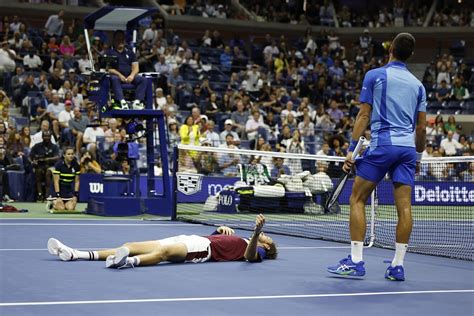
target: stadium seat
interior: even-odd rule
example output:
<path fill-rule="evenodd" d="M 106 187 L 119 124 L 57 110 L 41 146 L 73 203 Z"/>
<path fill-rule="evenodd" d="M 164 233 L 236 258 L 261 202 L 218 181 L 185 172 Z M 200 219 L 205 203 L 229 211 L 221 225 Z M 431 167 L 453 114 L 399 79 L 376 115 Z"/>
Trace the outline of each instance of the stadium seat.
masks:
<path fill-rule="evenodd" d="M 474 100 L 470 100 L 465 102 L 463 108 L 463 114 L 467 114 L 474 115 Z"/>

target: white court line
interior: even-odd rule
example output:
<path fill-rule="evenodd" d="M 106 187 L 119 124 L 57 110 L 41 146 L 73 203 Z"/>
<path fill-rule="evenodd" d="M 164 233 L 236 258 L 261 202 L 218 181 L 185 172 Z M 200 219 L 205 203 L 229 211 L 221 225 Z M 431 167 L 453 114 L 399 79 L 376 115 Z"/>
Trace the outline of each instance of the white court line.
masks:
<path fill-rule="evenodd" d="M 129 223 L 1 223 L 0 221 L 0 226 L 168 226 L 172 227 L 179 226 L 196 226 L 196 224 L 177 224 L 169 223 L 149 224 L 135 223 L 137 224 Z"/>
<path fill-rule="evenodd" d="M 309 247 L 301 246 L 284 246 L 282 247 L 278 247 L 279 250 L 285 250 L 316 249 L 343 249 L 352 248 L 349 246 L 307 246 Z M 47 251 L 47 248 L 2 248 L 4 249 L 0 249 L 0 251 Z M 91 249 L 99 250 L 103 249 L 107 249 L 109 248 L 101 247 L 94 247 L 90 248 L 76 248 L 74 249 L 87 251 Z"/>
<path fill-rule="evenodd" d="M 462 293 L 474 293 L 474 290 L 428 290 L 426 291 L 410 291 L 388 292 L 372 292 L 350 293 L 315 294 L 291 295 L 278 295 L 256 296 L 211 297 L 200 297 L 178 298 L 166 298 L 144 299 L 111 300 L 99 300 L 77 301 L 64 301 L 12 302 L 0 303 L 0 307 L 17 306 L 66 305 L 108 304 L 131 303 L 169 302 L 218 301 L 245 300 L 257 300 L 280 299 L 311 298 L 345 297 L 366 296 L 402 295 L 413 294 L 439 294 Z"/>

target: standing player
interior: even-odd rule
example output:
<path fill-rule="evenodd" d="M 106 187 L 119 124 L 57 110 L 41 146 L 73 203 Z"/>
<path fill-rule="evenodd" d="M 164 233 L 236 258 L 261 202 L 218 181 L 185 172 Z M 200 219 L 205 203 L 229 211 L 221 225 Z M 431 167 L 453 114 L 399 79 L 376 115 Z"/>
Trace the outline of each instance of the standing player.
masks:
<path fill-rule="evenodd" d="M 341 275 L 356 276 L 365 276 L 365 270 L 362 256 L 364 239 L 366 231 L 365 204 L 372 191 L 388 172 L 394 187 L 394 198 L 398 216 L 398 224 L 396 230 L 395 256 L 385 275 L 386 279 L 401 281 L 405 280 L 403 262 L 412 228 L 411 197 L 415 171 L 425 147 L 426 93 L 422 83 L 407 70 L 405 62 L 414 53 L 415 39 L 410 33 L 400 33 L 395 37 L 390 48 L 390 57 L 388 65 L 366 72 L 360 96 L 361 106 L 357 116 L 352 135 L 352 142 L 343 168 L 347 173 L 354 163 L 352 153 L 358 140 L 370 123 L 371 131 L 371 140 L 370 147 L 361 159 L 355 159 L 356 175 L 350 199 L 350 219 L 351 255 L 340 261 L 337 266 L 328 267 L 328 272 Z"/>
<path fill-rule="evenodd" d="M 81 251 L 66 246 L 56 239 L 52 238 L 48 239 L 48 250 L 51 254 L 56 255 L 63 261 L 86 260 L 106 260 L 106 268 L 127 268 L 137 266 L 155 265 L 161 262 L 167 261 L 176 263 L 189 262 L 196 263 L 210 261 L 236 261 L 245 260 L 251 262 L 260 262 L 264 259 L 276 259 L 277 255 L 276 245 L 271 238 L 261 232 L 265 222 L 265 217 L 260 213 L 256 218 L 254 233 L 249 240 L 236 236 L 231 228 L 221 225 L 211 236 L 181 235 L 158 240 L 127 243 L 120 248 L 95 251 Z"/>

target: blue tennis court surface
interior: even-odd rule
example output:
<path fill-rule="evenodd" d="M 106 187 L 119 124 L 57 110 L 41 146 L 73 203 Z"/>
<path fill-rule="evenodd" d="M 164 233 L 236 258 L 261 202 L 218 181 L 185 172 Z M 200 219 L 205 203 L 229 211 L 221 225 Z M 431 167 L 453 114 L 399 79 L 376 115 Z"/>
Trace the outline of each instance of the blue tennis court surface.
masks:
<path fill-rule="evenodd" d="M 394 251 L 376 248 L 367 249 L 364 253 L 367 275 L 363 280 L 343 279 L 333 277 L 325 271 L 326 265 L 332 265 L 351 251 L 347 244 L 275 235 L 272 236 L 279 246 L 279 258 L 255 264 L 239 262 L 191 264 L 161 264 L 157 266 L 122 270 L 106 269 L 103 261 L 62 262 L 48 253 L 46 243 L 49 237 L 55 237 L 72 247 L 86 249 L 115 247 L 129 241 L 157 239 L 182 234 L 206 235 L 212 233 L 213 227 L 178 222 L 127 220 L 62 220 L 4 219 L 0 222 L 0 315 L 121 315 L 133 313 L 139 315 L 326 315 L 472 315 L 474 311 L 474 278 L 472 262 L 408 253 L 405 262 L 407 282 L 390 282 L 383 278 L 386 265 L 383 260 L 392 258 Z M 248 237 L 249 231 L 236 231 Z"/>

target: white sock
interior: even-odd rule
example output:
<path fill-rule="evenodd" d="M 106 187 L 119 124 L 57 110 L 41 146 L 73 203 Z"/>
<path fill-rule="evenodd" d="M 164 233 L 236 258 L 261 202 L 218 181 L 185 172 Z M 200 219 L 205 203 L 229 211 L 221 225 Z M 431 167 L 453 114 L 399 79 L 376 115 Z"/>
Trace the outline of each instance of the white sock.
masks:
<path fill-rule="evenodd" d="M 399 266 L 403 266 L 403 263 L 404 259 L 408 246 L 408 244 L 396 243 L 395 246 L 395 255 L 393 260 L 391 264 L 392 267 Z"/>
<path fill-rule="evenodd" d="M 77 254 L 79 259 L 88 260 L 94 261 L 99 260 L 99 255 L 97 251 L 83 251 L 75 250 Z"/>
<path fill-rule="evenodd" d="M 140 260 L 138 256 L 133 256 L 135 257 L 129 257 L 127 258 L 127 262 L 132 264 L 134 266 L 138 266 L 140 264 Z"/>
<path fill-rule="evenodd" d="M 351 256 L 352 262 L 357 263 L 363 260 L 363 241 L 351 241 Z"/>

